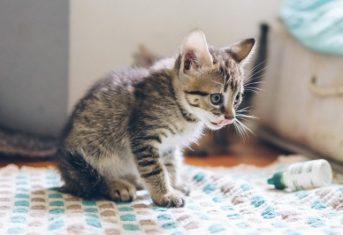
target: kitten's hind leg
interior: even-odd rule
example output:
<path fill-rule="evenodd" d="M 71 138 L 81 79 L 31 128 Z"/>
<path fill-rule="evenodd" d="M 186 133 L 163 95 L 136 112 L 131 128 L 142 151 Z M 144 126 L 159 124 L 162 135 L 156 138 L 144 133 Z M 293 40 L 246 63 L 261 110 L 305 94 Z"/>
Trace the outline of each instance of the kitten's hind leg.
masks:
<path fill-rule="evenodd" d="M 68 193 L 87 199 L 101 198 L 105 195 L 102 193 L 106 190 L 106 186 L 102 176 L 90 165 L 86 162 L 83 156 L 79 153 L 75 151 L 70 151 L 61 147 L 58 152 L 58 166 L 64 185 L 60 189 L 61 192 Z"/>
<path fill-rule="evenodd" d="M 112 181 L 107 184 L 108 190 L 108 195 L 112 200 L 117 201 L 126 202 L 130 202 L 136 198 L 136 186 L 131 183 L 127 180 L 123 179 L 118 179 Z"/>

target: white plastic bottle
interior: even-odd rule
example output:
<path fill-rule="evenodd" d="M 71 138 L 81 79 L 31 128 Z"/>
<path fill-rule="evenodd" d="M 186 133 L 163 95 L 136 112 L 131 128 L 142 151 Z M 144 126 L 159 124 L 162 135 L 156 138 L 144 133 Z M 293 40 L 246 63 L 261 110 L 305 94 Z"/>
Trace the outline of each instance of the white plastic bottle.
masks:
<path fill-rule="evenodd" d="M 272 178 L 268 179 L 268 184 L 272 184 L 278 189 L 283 189 L 288 188 L 293 191 L 301 190 L 319 187 L 330 185 L 332 181 L 332 170 L 329 162 L 323 159 L 318 159 L 320 160 L 316 160 L 298 163 L 292 164 L 284 171 L 275 173 Z"/>

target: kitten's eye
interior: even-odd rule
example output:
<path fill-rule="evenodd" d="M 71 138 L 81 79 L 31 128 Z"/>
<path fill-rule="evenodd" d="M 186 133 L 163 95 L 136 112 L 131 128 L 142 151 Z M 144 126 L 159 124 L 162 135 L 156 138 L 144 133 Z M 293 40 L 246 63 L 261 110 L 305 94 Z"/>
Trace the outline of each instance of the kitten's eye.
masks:
<path fill-rule="evenodd" d="M 220 105 L 218 104 L 222 103 L 222 95 L 219 93 L 215 93 L 210 95 L 210 100 L 213 105 Z"/>
<path fill-rule="evenodd" d="M 238 93 L 235 98 L 234 103 L 235 106 L 239 104 L 241 97 L 240 93 L 239 95 Z"/>

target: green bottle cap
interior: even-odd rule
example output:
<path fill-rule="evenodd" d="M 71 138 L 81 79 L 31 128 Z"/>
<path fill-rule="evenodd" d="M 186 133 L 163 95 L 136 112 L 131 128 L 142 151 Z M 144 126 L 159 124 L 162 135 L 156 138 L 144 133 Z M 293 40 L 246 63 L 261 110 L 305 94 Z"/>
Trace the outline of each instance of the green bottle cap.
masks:
<path fill-rule="evenodd" d="M 283 178 L 282 174 L 284 173 L 280 172 L 276 172 L 272 177 L 267 180 L 267 183 L 270 184 L 274 185 L 276 189 L 280 189 L 281 190 L 286 188 L 286 187 L 283 182 Z"/>

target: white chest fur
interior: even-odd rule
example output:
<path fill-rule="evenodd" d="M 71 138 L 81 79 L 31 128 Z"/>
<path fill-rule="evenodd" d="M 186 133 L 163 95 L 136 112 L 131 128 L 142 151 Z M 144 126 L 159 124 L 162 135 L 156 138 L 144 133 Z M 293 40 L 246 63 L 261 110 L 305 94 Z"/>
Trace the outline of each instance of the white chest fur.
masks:
<path fill-rule="evenodd" d="M 159 148 L 160 152 L 168 150 L 171 148 L 179 147 L 182 148 L 189 146 L 189 145 L 197 140 L 202 134 L 204 127 L 203 123 L 199 123 L 195 124 L 192 123 L 185 125 L 178 134 L 164 138 Z"/>

